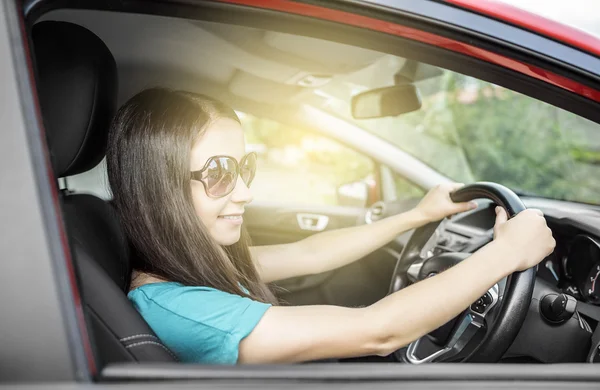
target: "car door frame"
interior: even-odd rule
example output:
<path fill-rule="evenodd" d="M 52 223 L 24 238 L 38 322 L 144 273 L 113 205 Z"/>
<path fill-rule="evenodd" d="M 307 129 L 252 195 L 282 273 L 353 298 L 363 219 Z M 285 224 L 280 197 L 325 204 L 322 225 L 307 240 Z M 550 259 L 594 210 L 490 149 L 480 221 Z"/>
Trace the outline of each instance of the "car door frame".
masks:
<path fill-rule="evenodd" d="M 12 0 L 1 0 L 0 5 L 0 78 L 7 81 L 0 93 L 5 131 L 1 133 L 0 160 L 3 184 L 8 183 L 10 188 L 0 191 L 2 232 L 7 232 L 0 243 L 0 252 L 7 261 L 2 274 L 3 297 L 0 306 L 5 321 L 0 329 L 1 340 L 8 342 L 0 352 L 2 378 L 17 381 L 45 381 L 46 385 L 60 381 L 74 385 L 90 380 L 95 374 L 81 309 L 67 242 L 59 211 L 56 184 L 50 172 L 34 85 L 21 4 Z M 164 380 L 185 378 L 201 387 L 205 380 L 220 380 L 220 386 L 255 385 L 266 379 L 273 380 L 269 386 L 279 386 L 291 379 L 297 379 L 295 387 L 313 387 L 325 384 L 321 381 L 335 379 L 340 387 L 349 380 L 362 380 L 366 387 L 374 377 L 392 382 L 403 381 L 405 387 L 426 383 L 437 388 L 441 379 L 465 388 L 480 388 L 482 383 L 499 387 L 523 385 L 542 388 L 550 384 L 567 386 L 576 383 L 595 387 L 600 379 L 600 371 L 592 365 L 527 366 L 525 370 L 520 367 L 480 365 L 440 365 L 421 367 L 346 365 L 306 370 L 301 365 L 275 369 L 271 367 L 240 367 L 226 368 L 139 364 L 108 367 L 103 375 L 117 381 L 151 378 Z M 574 112 L 581 112 L 600 123 L 600 110 L 592 111 L 597 105 L 581 98 L 591 89 L 582 83 L 597 86 L 600 76 L 591 72 L 591 67 L 600 64 L 599 58 L 581 58 L 589 55 L 567 45 L 481 15 L 434 1 L 411 2 L 400 0 L 394 4 L 404 10 L 392 10 L 376 5 L 372 7 L 356 2 L 306 2 L 281 0 L 272 3 L 301 7 L 307 5 L 335 13 L 341 9 L 363 22 L 378 21 L 389 28 L 392 34 L 397 23 L 417 25 L 425 20 L 428 28 L 438 28 L 443 37 L 463 34 L 456 42 L 467 41 L 458 47 L 489 47 L 494 40 L 500 40 L 503 59 L 509 54 L 521 58 L 532 58 L 533 66 L 542 70 L 546 68 L 562 77 L 556 85 L 540 89 L 554 92 L 553 96 L 538 96 Z M 544 41 L 543 50 L 533 51 L 537 45 L 526 39 L 514 48 L 502 36 L 491 38 L 482 32 L 492 24 L 499 24 L 514 33 L 513 39 L 525 34 L 533 41 Z M 578 66 L 573 69 L 548 54 L 554 46 L 562 53 L 576 51 Z M 451 26 L 459 16 L 477 18 L 477 26 L 469 31 Z M 51 7 L 47 1 L 23 3 L 26 13 L 43 12 Z M 166 2 L 146 5 L 146 12 L 164 13 Z M 143 3 L 135 1 L 118 4 L 125 10 L 133 11 Z M 123 387 L 136 388 L 148 387 L 146 382 L 131 382 Z M 185 382 L 168 382 L 169 388 L 186 387 Z M 515 78 L 529 85 L 533 81 L 515 74 Z M 91 1 L 86 7 L 104 8 Z M 226 10 L 222 3 L 213 4 Z M 576 90 L 568 93 L 562 87 Z M 433 26 L 436 19 L 441 26 Z"/>
<path fill-rule="evenodd" d="M 83 314 L 60 211 L 57 187 L 51 169 L 38 105 L 33 86 L 33 69 L 29 47 L 25 38 L 23 13 L 17 1 L 1 0 L 0 5 L 0 81 L 0 116 L 4 130 L 0 134 L 0 176 L 3 185 L 0 191 L 0 231 L 3 232 L 0 245 L 4 266 L 0 276 L 0 309 L 1 315 L 0 338 L 3 346 L 0 350 L 0 379 L 8 381 L 89 381 L 95 370 L 83 319 Z"/>

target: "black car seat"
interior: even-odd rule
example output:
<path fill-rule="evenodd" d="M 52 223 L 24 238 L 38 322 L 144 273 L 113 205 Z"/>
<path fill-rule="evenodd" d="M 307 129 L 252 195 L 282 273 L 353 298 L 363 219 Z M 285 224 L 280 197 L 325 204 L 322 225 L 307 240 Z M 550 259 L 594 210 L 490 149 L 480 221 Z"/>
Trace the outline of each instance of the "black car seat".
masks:
<path fill-rule="evenodd" d="M 90 170 L 102 160 L 105 154 L 109 125 L 116 108 L 117 86 L 117 71 L 115 61 L 106 45 L 89 30 L 71 23 L 47 21 L 33 25 L 32 40 L 34 49 L 39 100 L 54 172 L 57 179 Z M 101 367 L 109 363 L 139 361 L 169 362 L 177 360 L 170 350 L 162 344 L 126 297 L 131 274 L 127 241 L 113 208 L 105 201 L 93 195 L 72 193 L 67 190 L 61 190 L 61 202 L 64 220 L 77 273 L 87 327 L 95 352 L 96 364 Z"/>

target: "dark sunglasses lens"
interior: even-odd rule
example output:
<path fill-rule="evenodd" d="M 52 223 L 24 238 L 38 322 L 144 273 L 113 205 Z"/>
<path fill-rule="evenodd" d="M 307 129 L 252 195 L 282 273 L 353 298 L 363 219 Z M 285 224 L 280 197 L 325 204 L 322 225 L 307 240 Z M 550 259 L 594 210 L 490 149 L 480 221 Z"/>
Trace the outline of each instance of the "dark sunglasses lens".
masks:
<path fill-rule="evenodd" d="M 256 172 L 257 162 L 257 158 L 255 153 L 250 153 L 245 159 L 240 169 L 240 174 L 243 180 L 248 187 L 250 186 L 254 178 Z"/>
<path fill-rule="evenodd" d="M 236 166 L 235 161 L 226 157 L 220 157 L 218 158 L 214 158 L 209 164 L 206 178 L 207 192 L 212 196 L 218 197 L 228 195 L 233 189 L 237 179 Z"/>

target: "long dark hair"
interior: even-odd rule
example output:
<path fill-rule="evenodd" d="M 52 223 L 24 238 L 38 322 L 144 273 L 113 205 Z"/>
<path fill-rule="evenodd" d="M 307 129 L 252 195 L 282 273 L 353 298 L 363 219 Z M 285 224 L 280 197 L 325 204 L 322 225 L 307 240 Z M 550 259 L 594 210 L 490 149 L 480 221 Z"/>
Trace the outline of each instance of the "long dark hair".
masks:
<path fill-rule="evenodd" d="M 275 303 L 275 298 L 266 285 L 261 282 L 250 254 L 248 233 L 243 229 L 239 242 L 229 246 L 221 246 L 214 241 L 196 213 L 192 201 L 191 189 L 190 152 L 194 143 L 214 121 L 220 118 L 228 118 L 241 122 L 233 109 L 214 99 L 203 95 L 160 88 L 152 88 L 138 93 L 119 109 L 110 130 L 107 153 L 108 178 L 114 197 L 114 202 L 136 256 L 135 268 L 165 279 L 190 286 L 206 286 L 265 302 Z"/>

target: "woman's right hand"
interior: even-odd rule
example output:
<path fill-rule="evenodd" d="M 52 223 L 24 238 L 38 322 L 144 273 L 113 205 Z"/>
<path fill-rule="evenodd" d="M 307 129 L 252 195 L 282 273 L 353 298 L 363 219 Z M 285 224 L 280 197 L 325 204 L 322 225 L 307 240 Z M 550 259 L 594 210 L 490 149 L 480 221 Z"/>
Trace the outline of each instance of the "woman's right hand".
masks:
<path fill-rule="evenodd" d="M 527 209 L 517 214 L 516 216 L 509 220 L 506 211 L 500 207 L 496 207 L 496 221 L 494 229 L 494 240 L 501 244 L 511 255 L 511 260 L 515 271 L 522 271 L 530 268 L 536 265 L 546 257 L 554 250 L 556 243 L 541 211 L 536 209 Z"/>

